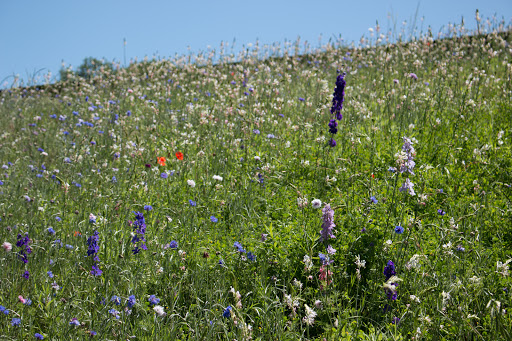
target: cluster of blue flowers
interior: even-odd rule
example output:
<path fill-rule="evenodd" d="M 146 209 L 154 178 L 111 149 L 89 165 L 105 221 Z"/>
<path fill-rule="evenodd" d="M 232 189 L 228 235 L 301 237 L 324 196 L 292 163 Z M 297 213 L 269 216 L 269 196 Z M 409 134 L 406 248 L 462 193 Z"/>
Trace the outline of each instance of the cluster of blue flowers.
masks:
<path fill-rule="evenodd" d="M 140 250 L 147 250 L 145 242 L 145 236 L 146 228 L 145 219 L 143 213 L 139 212 L 134 212 L 136 220 L 133 222 L 134 234 L 133 239 L 132 237 L 132 242 L 135 246 L 132 251 L 134 255 L 140 252 Z"/>

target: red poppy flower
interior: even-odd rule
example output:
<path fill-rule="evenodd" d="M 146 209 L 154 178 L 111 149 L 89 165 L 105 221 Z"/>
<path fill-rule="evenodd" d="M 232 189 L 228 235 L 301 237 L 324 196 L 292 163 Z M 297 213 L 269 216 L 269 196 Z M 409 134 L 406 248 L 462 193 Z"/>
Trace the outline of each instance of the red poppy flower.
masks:
<path fill-rule="evenodd" d="M 183 153 L 179 152 L 176 152 L 176 158 L 179 160 L 183 160 Z"/>
<path fill-rule="evenodd" d="M 159 165 L 164 166 L 166 165 L 166 158 L 164 157 L 158 157 L 157 159 L 159 160 L 157 161 Z"/>

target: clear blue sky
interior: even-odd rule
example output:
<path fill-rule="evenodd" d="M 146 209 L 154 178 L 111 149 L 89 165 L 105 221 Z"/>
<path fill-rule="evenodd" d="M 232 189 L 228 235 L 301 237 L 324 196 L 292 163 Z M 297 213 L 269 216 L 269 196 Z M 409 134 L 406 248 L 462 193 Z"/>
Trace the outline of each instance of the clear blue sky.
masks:
<path fill-rule="evenodd" d="M 460 23 L 463 15 L 468 28 L 475 28 L 475 10 L 479 8 L 482 18 L 495 16 L 509 23 L 512 17 L 512 0 L 423 0 L 337 1 L 321 0 L 301 1 L 258 0 L 254 1 L 233 0 L 175 1 L 90 0 L 86 1 L 60 0 L 35 1 L 31 0 L 0 0 L 0 88 L 5 87 L 5 81 L 12 82 L 12 75 L 18 74 L 22 78 L 27 79 L 43 68 L 42 74 L 50 71 L 56 77 L 63 62 L 76 68 L 88 56 L 123 62 L 123 38 L 127 40 L 126 51 L 127 61 L 136 57 L 140 60 L 146 56 L 166 57 L 187 53 L 188 46 L 195 53 L 208 47 L 218 48 L 221 41 L 232 43 L 235 37 L 237 47 L 259 40 L 262 45 L 289 40 L 294 41 L 298 36 L 316 46 L 321 33 L 325 43 L 332 37 L 342 36 L 346 42 L 357 41 L 363 35 L 368 35 L 368 27 L 374 27 L 377 19 L 383 31 L 388 31 L 396 20 L 399 30 L 403 21 L 412 22 L 418 6 L 418 29 L 423 16 L 423 29 L 431 26 L 434 32 L 438 32 L 442 26 L 450 23 Z"/>

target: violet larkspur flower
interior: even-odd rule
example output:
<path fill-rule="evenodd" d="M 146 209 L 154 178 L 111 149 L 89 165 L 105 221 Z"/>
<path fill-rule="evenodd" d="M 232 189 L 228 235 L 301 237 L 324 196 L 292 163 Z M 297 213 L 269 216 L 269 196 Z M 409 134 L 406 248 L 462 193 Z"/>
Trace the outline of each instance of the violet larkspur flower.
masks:
<path fill-rule="evenodd" d="M 329 132 L 332 134 L 336 134 L 338 130 L 337 128 L 338 124 L 336 120 L 335 119 L 331 119 L 329 122 L 328 127 L 329 125 Z"/>
<path fill-rule="evenodd" d="M 396 234 L 402 234 L 404 232 L 404 228 L 402 226 L 398 225 L 399 226 L 396 226 L 394 230 Z"/>
<path fill-rule="evenodd" d="M 333 234 L 333 228 L 336 226 L 333 221 L 334 211 L 330 206 L 329 204 L 326 204 L 322 210 L 323 217 L 322 215 L 323 222 L 322 225 L 322 230 L 320 231 L 321 237 L 321 241 L 325 241 L 331 238 L 336 238 Z"/>
<path fill-rule="evenodd" d="M 146 227 L 145 220 L 143 214 L 143 213 L 138 212 L 134 212 L 136 220 L 133 223 L 133 228 L 135 229 L 134 234 L 132 240 L 133 245 L 134 244 L 135 248 L 132 250 L 133 254 L 136 254 L 140 252 L 140 250 L 147 250 L 147 248 L 145 242 L 145 237 Z M 140 245 L 137 244 L 140 243 Z"/>
<path fill-rule="evenodd" d="M 102 270 L 100 270 L 97 263 L 100 261 L 97 255 L 99 248 L 98 242 L 99 240 L 99 235 L 98 231 L 94 231 L 93 236 L 89 237 L 87 240 L 88 247 L 87 256 L 93 256 L 93 262 L 92 269 L 90 273 L 95 276 L 99 276 L 102 274 Z"/>
<path fill-rule="evenodd" d="M 391 277 L 395 275 L 396 275 L 395 267 L 394 263 L 390 260 L 389 260 L 385 268 L 384 269 L 383 273 L 386 277 L 386 281 Z"/>
<path fill-rule="evenodd" d="M 29 271 L 25 271 L 22 276 L 24 278 L 28 280 L 30 276 L 30 275 Z"/>
<path fill-rule="evenodd" d="M 407 178 L 404 183 L 399 189 L 400 192 L 406 192 L 412 196 L 416 196 L 414 195 L 416 194 L 413 188 L 414 187 L 414 183 L 413 183 Z"/>
<path fill-rule="evenodd" d="M 344 91 L 346 84 L 344 77 L 346 76 L 346 73 L 342 73 L 337 76 L 336 83 L 333 95 L 332 105 L 331 110 L 331 114 L 334 115 L 337 120 L 341 120 L 342 116 L 341 111 L 343 107 L 344 98 L 345 94 Z"/>
<path fill-rule="evenodd" d="M 337 143 L 332 137 L 329 141 L 329 145 L 330 147 L 334 147 L 338 144 Z"/>
<path fill-rule="evenodd" d="M 28 233 L 25 233 L 25 235 L 18 234 L 17 239 L 18 239 L 16 245 L 17 246 L 22 249 L 18 252 L 18 256 L 24 263 L 28 263 L 28 256 L 32 251 L 31 247 L 28 245 L 30 242 L 30 238 L 28 237 Z"/>

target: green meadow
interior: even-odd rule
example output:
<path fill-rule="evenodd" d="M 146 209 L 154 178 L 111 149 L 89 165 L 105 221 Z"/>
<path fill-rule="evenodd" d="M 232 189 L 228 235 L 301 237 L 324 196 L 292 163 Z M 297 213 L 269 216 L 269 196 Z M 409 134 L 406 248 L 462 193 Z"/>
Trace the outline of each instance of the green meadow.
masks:
<path fill-rule="evenodd" d="M 509 268 L 512 261 L 512 34 L 504 22 L 482 22 L 475 33 L 454 24 L 440 36 L 429 32 L 409 40 L 394 42 L 377 30 L 357 44 L 345 45 L 335 41 L 315 49 L 305 42 L 249 46 L 238 53 L 227 53 L 225 48 L 167 59 L 142 61 L 125 66 L 90 59 L 87 69 L 61 71 L 62 81 L 46 85 L 6 89 L 0 92 L 0 262 L 0 340 L 369 340 L 512 340 L 512 281 Z"/>

